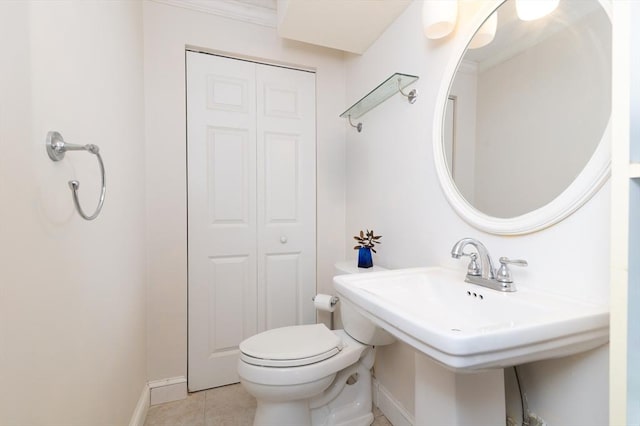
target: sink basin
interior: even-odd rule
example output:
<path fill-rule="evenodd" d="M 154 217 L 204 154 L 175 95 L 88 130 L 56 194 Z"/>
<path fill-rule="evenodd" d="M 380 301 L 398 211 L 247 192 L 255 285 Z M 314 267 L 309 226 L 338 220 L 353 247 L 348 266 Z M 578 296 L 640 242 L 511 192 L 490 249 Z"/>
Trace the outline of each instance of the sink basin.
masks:
<path fill-rule="evenodd" d="M 473 371 L 507 367 L 524 363 L 579 353 L 606 343 L 609 339 L 609 305 L 591 304 L 518 286 L 518 292 L 504 293 L 464 282 L 464 273 L 437 267 L 405 269 L 334 277 L 335 288 L 342 300 L 353 305 L 357 311 L 388 332 L 454 371 Z"/>

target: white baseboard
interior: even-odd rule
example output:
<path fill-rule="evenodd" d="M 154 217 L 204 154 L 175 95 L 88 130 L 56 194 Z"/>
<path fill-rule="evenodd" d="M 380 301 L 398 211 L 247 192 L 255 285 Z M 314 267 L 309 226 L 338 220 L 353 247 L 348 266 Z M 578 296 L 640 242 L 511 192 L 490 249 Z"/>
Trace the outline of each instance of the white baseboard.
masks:
<path fill-rule="evenodd" d="M 386 388 L 375 379 L 373 379 L 373 401 L 374 403 L 391 423 L 394 426 L 413 426 L 415 422 L 413 417 L 393 396 Z"/>
<path fill-rule="evenodd" d="M 168 402 L 184 399 L 187 397 L 187 379 L 183 376 L 159 380 L 149 382 L 150 394 L 150 405 L 155 405 Z"/>
<path fill-rule="evenodd" d="M 150 390 L 148 384 L 145 384 L 142 391 L 128 426 L 143 426 L 145 421 L 146 417 L 150 404 Z"/>

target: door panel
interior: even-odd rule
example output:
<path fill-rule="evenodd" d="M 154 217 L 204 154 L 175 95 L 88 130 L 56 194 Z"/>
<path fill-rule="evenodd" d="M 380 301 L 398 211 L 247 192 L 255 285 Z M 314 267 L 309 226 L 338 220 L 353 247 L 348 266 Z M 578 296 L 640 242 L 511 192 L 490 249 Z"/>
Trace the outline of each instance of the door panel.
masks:
<path fill-rule="evenodd" d="M 188 384 L 191 391 L 217 386 L 238 381 L 236 366 L 239 342 L 257 332 L 256 305 L 257 268 L 256 224 L 255 89 L 255 67 L 249 63 L 188 52 L 187 56 L 188 208 L 189 302 L 189 347 Z"/>
<path fill-rule="evenodd" d="M 249 209 L 255 206 L 249 199 L 250 191 L 249 168 L 254 166 L 249 164 L 249 136 L 246 130 L 218 128 L 209 128 L 207 146 L 207 162 L 209 166 L 207 180 L 208 185 L 209 211 L 212 226 L 233 224 L 245 226 L 249 224 Z"/>
<path fill-rule="evenodd" d="M 299 135 L 264 134 L 265 190 L 266 211 L 265 219 L 268 224 L 285 223 L 298 223 L 298 196 L 300 183 L 299 178 L 299 152 L 298 143 Z"/>
<path fill-rule="evenodd" d="M 246 312 L 244 295 L 248 289 L 249 268 L 247 255 L 236 257 L 219 257 L 210 259 L 209 288 L 209 306 L 214 308 L 210 310 L 209 322 L 212 326 L 209 331 L 209 352 L 214 353 L 224 352 L 235 349 L 247 333 L 244 315 L 236 315 Z"/>
<path fill-rule="evenodd" d="M 259 181 L 257 222 L 259 243 L 258 250 L 258 279 L 270 283 L 272 288 L 280 289 L 269 293 L 263 288 L 258 288 L 258 328 L 262 330 L 283 325 L 315 323 L 315 313 L 312 298 L 315 293 L 315 212 L 316 208 L 315 189 L 315 74 L 264 66 L 257 69 L 257 172 Z M 287 291 L 273 284 L 273 277 L 281 274 L 274 272 L 275 262 L 296 258 L 295 262 L 278 264 L 278 269 L 287 265 L 286 281 Z M 273 295 L 285 295 L 280 298 Z M 282 316 L 273 313 L 281 312 Z"/>
<path fill-rule="evenodd" d="M 188 254 L 189 258 L 189 344 L 188 387 L 192 391 L 238 382 L 236 367 L 240 341 L 269 328 L 316 322 L 311 298 L 315 292 L 315 78 L 314 74 L 187 51 Z"/>
<path fill-rule="evenodd" d="M 266 307 L 266 328 L 269 329 L 303 323 L 301 312 L 299 284 L 299 273 L 300 253 L 266 255 L 266 277 L 265 281 Z"/>

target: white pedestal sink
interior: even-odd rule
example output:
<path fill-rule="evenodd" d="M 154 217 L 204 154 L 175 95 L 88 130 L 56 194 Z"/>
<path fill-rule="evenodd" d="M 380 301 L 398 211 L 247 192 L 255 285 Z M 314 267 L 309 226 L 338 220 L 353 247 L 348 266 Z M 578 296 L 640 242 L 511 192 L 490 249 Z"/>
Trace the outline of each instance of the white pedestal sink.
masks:
<path fill-rule="evenodd" d="M 580 353 L 606 343 L 609 338 L 609 309 L 607 305 L 591 304 L 518 286 L 518 292 L 505 293 L 466 283 L 460 272 L 435 267 L 397 270 L 364 274 L 338 276 L 334 278 L 335 287 L 342 300 L 353 305 L 356 310 L 377 325 L 421 352 L 416 357 L 416 424 L 427 425 L 504 424 L 505 419 L 502 368 L 519 364 Z"/>
<path fill-rule="evenodd" d="M 422 426 L 492 426 L 505 425 L 506 419 L 504 377 L 502 369 L 494 369 L 471 374 L 465 373 L 457 373 L 443 367 L 424 354 L 416 351 L 415 358 L 415 424 Z"/>

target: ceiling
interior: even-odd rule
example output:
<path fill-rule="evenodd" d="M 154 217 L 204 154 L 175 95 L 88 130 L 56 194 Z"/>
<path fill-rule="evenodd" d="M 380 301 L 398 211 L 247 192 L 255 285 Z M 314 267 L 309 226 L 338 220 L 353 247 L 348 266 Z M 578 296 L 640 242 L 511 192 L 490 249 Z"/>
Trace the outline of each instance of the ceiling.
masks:
<path fill-rule="evenodd" d="M 278 32 L 281 37 L 323 46 L 358 54 L 364 53 L 367 49 L 406 8 L 411 0 L 278 0 L 277 8 L 278 20 Z"/>
<path fill-rule="evenodd" d="M 278 33 L 282 38 L 294 40 L 358 54 L 362 54 L 410 4 L 410 0 L 152 0 L 158 2 L 199 11 L 259 25 L 277 28 Z"/>

